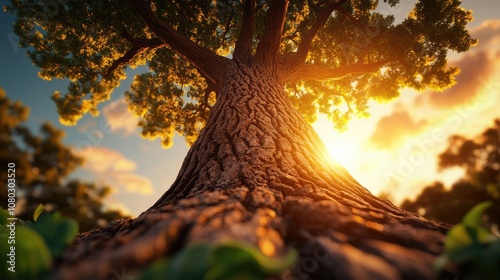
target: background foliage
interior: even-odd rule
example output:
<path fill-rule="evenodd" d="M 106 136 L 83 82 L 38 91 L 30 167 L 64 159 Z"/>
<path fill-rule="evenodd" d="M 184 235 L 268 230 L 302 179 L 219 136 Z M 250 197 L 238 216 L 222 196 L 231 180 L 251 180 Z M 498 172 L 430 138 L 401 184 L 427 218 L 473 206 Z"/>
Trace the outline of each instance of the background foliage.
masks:
<path fill-rule="evenodd" d="M 83 159 L 77 156 L 72 149 L 63 143 L 64 133 L 47 122 L 41 125 L 39 135 L 33 134 L 23 123 L 29 117 L 29 109 L 19 102 L 9 100 L 4 90 L 0 88 L 0 148 L 0 164 L 5 167 L 9 163 L 16 163 L 16 189 L 18 217 L 28 221 L 38 204 L 45 204 L 48 210 L 61 212 L 63 216 L 77 220 L 83 232 L 106 224 L 112 220 L 125 217 L 121 212 L 106 209 L 102 206 L 106 197 L 110 194 L 111 188 L 107 186 L 101 186 L 94 183 L 77 180 L 67 180 L 67 176 L 83 163 Z M 0 188 L 0 206 L 7 209 L 7 188 Z M 7 172 L 0 172 L 0 178 L 1 182 L 7 182 Z"/>
<path fill-rule="evenodd" d="M 492 126 L 473 138 L 469 139 L 456 135 L 450 138 L 448 148 L 439 155 L 439 165 L 441 169 L 456 167 L 463 168 L 465 172 L 464 177 L 457 181 L 448 190 L 441 181 L 427 186 L 415 200 L 405 200 L 400 207 L 404 209 L 420 213 L 427 218 L 453 224 L 460 222 L 465 213 L 475 205 L 484 201 L 492 201 L 493 205 L 486 211 L 490 222 L 500 226 L 500 119 L 496 119 Z"/>

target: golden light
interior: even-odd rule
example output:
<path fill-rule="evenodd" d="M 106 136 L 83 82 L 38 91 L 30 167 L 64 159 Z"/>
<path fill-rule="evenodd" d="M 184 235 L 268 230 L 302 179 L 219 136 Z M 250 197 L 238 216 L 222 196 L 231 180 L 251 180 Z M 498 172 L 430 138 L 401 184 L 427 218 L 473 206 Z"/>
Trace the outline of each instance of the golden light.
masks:
<path fill-rule="evenodd" d="M 356 169 L 360 162 L 361 152 L 361 143 L 359 137 L 355 137 L 354 133 L 340 133 L 334 130 L 328 120 L 319 119 L 313 126 L 324 143 L 330 157 L 348 170 Z"/>
<path fill-rule="evenodd" d="M 325 144 L 329 154 L 332 158 L 334 160 L 341 164 L 344 167 L 349 170 L 356 168 L 356 165 L 359 164 L 359 147 L 355 147 L 357 143 L 348 139 L 348 137 L 337 137 L 336 140 L 334 136 L 340 136 L 337 134 L 332 137 L 326 137 Z M 333 139 L 327 139 L 331 138 Z"/>

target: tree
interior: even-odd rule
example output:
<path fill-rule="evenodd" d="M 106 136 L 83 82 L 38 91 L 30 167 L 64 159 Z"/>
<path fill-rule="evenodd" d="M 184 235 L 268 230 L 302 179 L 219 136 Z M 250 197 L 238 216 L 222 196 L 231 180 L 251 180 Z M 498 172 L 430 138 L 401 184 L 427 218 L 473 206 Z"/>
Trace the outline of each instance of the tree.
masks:
<path fill-rule="evenodd" d="M 420 212 L 427 218 L 453 224 L 459 223 L 467 211 L 479 203 L 485 201 L 492 201 L 493 205 L 487 212 L 489 216 L 489 223 L 500 225 L 500 182 L 500 119 L 496 119 L 493 126 L 471 139 L 458 135 L 450 136 L 448 148 L 439 155 L 439 168 L 444 169 L 454 167 L 462 167 L 465 171 L 464 177 L 453 184 L 451 189 L 446 189 L 442 183 L 438 182 L 425 188 L 415 200 L 405 200 L 400 207 L 409 211 Z"/>
<path fill-rule="evenodd" d="M 185 136 L 192 145 L 175 182 L 151 208 L 132 222 L 115 222 L 100 231 L 82 236 L 58 269 L 59 277 L 107 278 L 114 270 L 140 268 L 162 256 L 171 254 L 195 240 L 215 241 L 230 238 L 246 241 L 258 247 L 266 255 L 279 256 L 292 247 L 299 251 L 301 260 L 291 273 L 296 277 L 381 278 L 430 278 L 432 260 L 440 251 L 446 226 L 428 221 L 377 198 L 355 181 L 345 169 L 326 158 L 324 146 L 309 124 L 318 112 L 327 114 L 338 128 L 342 128 L 350 117 L 366 115 L 368 100 L 388 100 L 397 96 L 400 87 L 442 89 L 453 84 L 458 69 L 446 66 L 448 50 L 463 52 L 475 43 L 464 26 L 472 19 L 471 12 L 461 8 L 458 0 L 419 0 L 406 19 L 397 24 L 393 15 L 384 15 L 376 10 L 379 0 L 299 1 L 278 0 L 272 1 L 154 1 L 132 0 L 125 3 L 118 1 L 52 1 L 51 5 L 29 1 L 13 1 L 5 9 L 18 15 L 14 30 L 43 78 L 69 78 L 71 83 L 65 96 L 57 91 L 53 94 L 62 122 L 72 124 L 84 113 L 98 114 L 97 104 L 107 99 L 125 75 L 124 66 L 136 67 L 147 64 L 148 72 L 136 76 L 126 96 L 130 107 L 141 119 L 142 134 L 147 137 L 161 137 L 164 145 L 168 147 L 175 132 Z M 313 257 L 320 251 L 328 257 L 319 261 Z M 391 6 L 398 5 L 398 0 L 385 0 Z"/>
<path fill-rule="evenodd" d="M 33 135 L 29 129 L 22 124 L 28 118 L 29 109 L 18 101 L 14 103 L 8 99 L 3 89 L 0 88 L 0 129 L 2 137 L 0 139 L 0 162 L 3 167 L 7 167 L 9 163 L 15 164 L 15 189 L 16 193 L 18 217 L 27 220 L 31 220 L 35 209 L 40 204 L 44 204 L 49 211 L 60 211 L 63 216 L 75 219 L 79 224 L 80 231 L 86 231 L 107 225 L 112 220 L 127 217 L 119 211 L 105 209 L 103 205 L 105 199 L 110 193 L 110 187 L 104 186 L 99 186 L 94 183 L 84 182 L 77 180 L 64 180 L 67 176 L 83 163 L 82 158 L 78 157 L 71 149 L 61 142 L 65 134 L 46 121 L 40 128 L 41 132 L 40 136 Z M 7 188 L 1 188 L 0 195 L 1 207 L 7 210 Z M 3 182 L 7 182 L 8 176 L 7 172 L 1 172 L 0 178 Z"/>

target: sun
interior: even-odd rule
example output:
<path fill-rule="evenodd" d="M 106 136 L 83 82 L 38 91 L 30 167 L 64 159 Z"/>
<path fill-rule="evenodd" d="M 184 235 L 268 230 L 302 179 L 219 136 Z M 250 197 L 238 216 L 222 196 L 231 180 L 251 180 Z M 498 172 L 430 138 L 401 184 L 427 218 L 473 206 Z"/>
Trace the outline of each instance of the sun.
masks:
<path fill-rule="evenodd" d="M 334 135 L 327 139 L 323 140 L 327 149 L 327 151 L 330 157 L 344 167 L 349 170 L 353 169 L 359 162 L 359 148 L 354 146 L 352 141 L 349 141 L 348 137 L 339 137 L 339 134 L 335 139 Z"/>
<path fill-rule="evenodd" d="M 345 149 L 347 148 L 341 146 L 336 143 L 328 142 L 326 143 L 325 143 L 329 156 L 335 161 L 339 162 L 343 165 L 349 164 L 350 160 L 353 156 L 349 153 L 349 149 Z"/>
<path fill-rule="evenodd" d="M 361 149 L 360 139 L 351 133 L 340 133 L 332 128 L 331 124 L 326 120 L 318 120 L 313 126 L 326 147 L 327 153 L 330 158 L 344 167 L 349 170 L 355 169 L 360 162 L 361 154 Z"/>

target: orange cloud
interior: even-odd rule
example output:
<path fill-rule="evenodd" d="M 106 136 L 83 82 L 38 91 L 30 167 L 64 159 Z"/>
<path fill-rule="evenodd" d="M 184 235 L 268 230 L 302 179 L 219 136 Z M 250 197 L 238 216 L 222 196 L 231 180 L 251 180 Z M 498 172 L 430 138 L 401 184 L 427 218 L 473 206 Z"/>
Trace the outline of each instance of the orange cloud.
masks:
<path fill-rule="evenodd" d="M 122 98 L 112 102 L 107 106 L 103 110 L 103 114 L 107 121 L 112 132 L 113 131 L 123 131 L 124 135 L 128 136 L 136 132 L 137 128 L 138 118 L 128 111 L 128 106 L 126 100 Z"/>
<path fill-rule="evenodd" d="M 402 143 L 405 139 L 420 132 L 427 124 L 426 120 L 418 122 L 412 119 L 412 117 L 405 111 L 397 110 L 390 115 L 381 118 L 377 124 L 375 130 L 371 136 L 370 141 L 374 146 L 375 148 L 382 149 L 390 149 Z"/>
<path fill-rule="evenodd" d="M 89 170 L 97 173 L 112 172 L 118 171 L 119 172 L 127 172 L 135 170 L 136 164 L 132 161 L 128 159 L 120 153 L 116 151 L 103 147 L 90 146 L 78 152 L 80 156 L 84 157 L 85 161 L 83 167 Z"/>
<path fill-rule="evenodd" d="M 500 62 L 500 53 L 490 54 L 486 52 L 479 52 L 469 55 L 465 55 L 463 59 L 454 64 L 462 70 L 456 78 L 457 84 L 454 86 L 442 92 L 430 92 L 427 97 L 429 102 L 433 107 L 440 108 L 447 108 L 459 106 L 472 100 L 479 94 L 485 85 L 485 81 L 489 79 L 491 75 L 495 72 L 496 64 Z"/>
<path fill-rule="evenodd" d="M 489 80 L 495 73 L 500 62 L 500 20 L 496 19 L 483 22 L 480 26 L 471 31 L 471 36 L 479 40 L 478 46 L 474 47 L 460 59 L 449 64 L 458 67 L 461 71 L 456 78 L 457 84 L 454 86 L 442 92 L 432 92 L 419 96 L 416 100 L 415 104 L 420 106 L 427 103 L 436 108 L 441 109 L 453 108 L 469 102 L 478 96 L 481 92 L 485 85 L 485 81 Z"/>
<path fill-rule="evenodd" d="M 151 195 L 154 189 L 151 180 L 142 176 L 136 174 L 130 173 L 117 173 L 113 174 L 109 174 L 109 179 L 110 183 L 119 188 L 124 190 L 126 192 L 132 193 L 136 193 L 142 195 Z"/>
<path fill-rule="evenodd" d="M 500 19 L 494 19 L 488 20 L 483 22 L 482 24 L 471 31 L 471 36 L 479 40 L 478 45 L 475 49 L 483 49 L 490 50 L 500 46 Z"/>
<path fill-rule="evenodd" d="M 151 181 L 147 178 L 134 173 L 137 166 L 134 161 L 127 158 L 119 152 L 103 147 L 89 147 L 79 152 L 79 155 L 83 157 L 85 161 L 83 168 L 92 172 L 102 181 L 106 184 L 111 186 L 117 191 L 124 190 L 122 191 L 136 193 L 142 195 L 148 195 L 153 193 L 153 186 Z"/>

